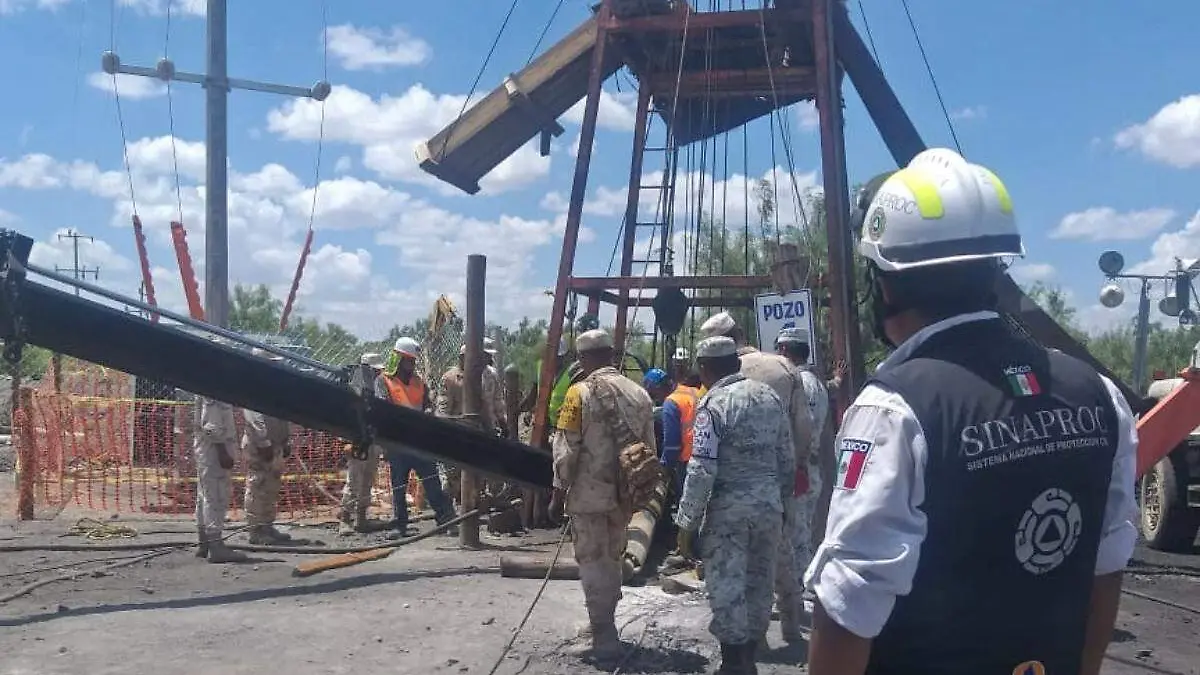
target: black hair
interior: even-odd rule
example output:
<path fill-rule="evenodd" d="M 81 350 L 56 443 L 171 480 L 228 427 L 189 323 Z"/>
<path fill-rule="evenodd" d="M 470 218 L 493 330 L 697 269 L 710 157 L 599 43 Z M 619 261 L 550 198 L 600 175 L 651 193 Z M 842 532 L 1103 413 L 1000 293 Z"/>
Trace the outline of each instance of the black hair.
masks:
<path fill-rule="evenodd" d="M 799 361 L 803 361 L 807 362 L 810 354 L 810 346 L 806 343 L 790 341 L 779 343 L 779 346 L 789 358 L 793 358 Z"/>
<path fill-rule="evenodd" d="M 698 372 L 694 371 L 689 371 L 681 377 L 680 382 L 684 385 L 690 387 L 698 387 L 703 384 Z"/>
<path fill-rule="evenodd" d="M 980 260 L 964 262 L 934 265 L 900 272 L 883 272 L 871 265 L 871 273 L 877 275 L 887 289 L 887 303 L 892 312 L 914 311 L 931 320 L 938 320 L 959 314 L 996 309 L 998 301 L 995 290 L 996 283 L 1003 270 L 997 260 Z"/>

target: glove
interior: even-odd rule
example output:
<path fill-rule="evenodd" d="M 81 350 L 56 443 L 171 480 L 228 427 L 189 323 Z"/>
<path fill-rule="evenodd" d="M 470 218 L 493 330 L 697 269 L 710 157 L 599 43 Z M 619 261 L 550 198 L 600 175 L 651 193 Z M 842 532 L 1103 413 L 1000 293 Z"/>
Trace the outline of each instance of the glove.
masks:
<path fill-rule="evenodd" d="M 677 534 L 677 549 L 680 555 L 686 559 L 691 560 L 696 560 L 697 556 L 695 552 L 695 548 L 696 532 L 680 528 Z"/>

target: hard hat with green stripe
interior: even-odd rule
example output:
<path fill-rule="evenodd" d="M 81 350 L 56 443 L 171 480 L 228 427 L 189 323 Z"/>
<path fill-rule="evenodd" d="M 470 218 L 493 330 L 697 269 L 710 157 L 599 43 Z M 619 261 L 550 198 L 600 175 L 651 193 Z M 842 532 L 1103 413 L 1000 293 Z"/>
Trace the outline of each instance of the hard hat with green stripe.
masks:
<path fill-rule="evenodd" d="M 859 251 L 885 273 L 935 265 L 1012 256 L 1024 256 L 1025 251 L 1015 220 L 1011 198 L 1002 181 L 989 169 L 968 162 L 952 149 L 936 148 L 922 151 L 904 168 L 891 174 L 879 183 L 876 191 L 862 195 L 870 201 L 864 208 L 860 201 L 861 236 Z"/>

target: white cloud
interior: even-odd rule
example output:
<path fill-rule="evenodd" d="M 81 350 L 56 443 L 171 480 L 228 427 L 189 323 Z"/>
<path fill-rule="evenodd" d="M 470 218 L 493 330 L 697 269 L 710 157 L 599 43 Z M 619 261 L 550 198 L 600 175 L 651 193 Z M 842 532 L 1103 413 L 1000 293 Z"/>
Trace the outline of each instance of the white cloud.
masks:
<path fill-rule="evenodd" d="M 978 105 L 980 106 L 968 106 L 954 110 L 949 113 L 952 120 L 961 121 L 965 121 L 985 118 L 987 114 L 987 110 L 986 106 Z"/>
<path fill-rule="evenodd" d="M 321 182 L 315 215 L 316 239 L 298 296 L 298 312 L 342 324 L 364 336 L 377 337 L 395 323 L 405 323 L 426 315 L 437 296 L 443 293 L 462 303 L 466 254 L 480 252 L 488 255 L 489 320 L 504 322 L 547 313 L 549 300 L 540 293 L 553 279 L 540 277 L 533 264 L 539 248 L 558 246 L 565 220 L 561 214 L 534 220 L 504 214 L 482 220 L 459 215 L 392 187 L 344 175 Z M 285 297 L 297 264 L 312 205 L 313 189 L 282 165 L 268 164 L 248 173 L 232 169 L 229 182 L 230 284 L 266 284 L 278 298 Z M 0 187 L 33 190 L 78 190 L 111 204 L 110 223 L 120 234 L 95 231 L 96 243 L 80 243 L 85 265 L 101 267 L 100 284 L 134 296 L 141 277 L 136 265 L 115 251 L 130 251 L 128 177 L 122 169 L 105 169 L 85 161 L 60 161 L 47 155 L 27 155 L 9 160 L 0 158 Z M 170 247 L 168 222 L 179 217 L 168 151 L 170 138 L 141 138 L 130 144 L 137 158 L 132 171 L 139 212 L 151 245 L 151 262 L 161 265 L 155 276 L 160 305 L 183 311 L 184 302 Z M 202 175 L 190 175 L 185 170 L 198 143 L 180 140 L 183 220 L 198 276 L 203 279 L 204 219 Z M 50 238 L 35 247 L 34 260 L 50 266 L 69 264 L 69 243 Z M 350 230 L 365 231 L 383 250 L 346 242 Z M 580 241 L 592 241 L 596 233 L 583 227 Z"/>
<path fill-rule="evenodd" d="M 1049 236 L 1056 239 L 1080 239 L 1094 241 L 1135 240 L 1150 236 L 1165 227 L 1176 215 L 1174 211 L 1164 208 L 1154 208 L 1137 211 L 1119 212 L 1109 207 L 1093 207 L 1081 212 L 1067 214 Z"/>
<path fill-rule="evenodd" d="M 116 74 L 116 90 L 123 99 L 138 100 L 163 96 L 166 92 L 166 86 L 158 80 L 146 77 L 124 74 Z M 87 85 L 110 94 L 114 94 L 114 76 L 102 72 L 93 72 L 87 76 Z"/>
<path fill-rule="evenodd" d="M 329 51 L 346 70 L 382 69 L 391 66 L 407 66 L 423 64 L 431 58 L 432 48 L 427 42 L 410 34 L 401 26 L 393 26 L 388 32 L 377 28 L 361 28 L 348 24 L 328 27 L 325 35 Z"/>
<path fill-rule="evenodd" d="M 353 160 L 348 156 L 340 156 L 337 160 L 334 166 L 334 171 L 337 173 L 346 173 L 353 169 Z"/>
<path fill-rule="evenodd" d="M 463 193 L 421 170 L 416 162 L 415 147 L 428 139 L 457 118 L 466 97 L 457 95 L 436 95 L 420 85 L 414 85 L 399 96 L 383 95 L 377 100 L 367 94 L 349 87 L 335 86 L 326 103 L 324 132 L 327 140 L 354 144 L 362 148 L 362 165 L 382 178 L 424 185 L 453 196 Z M 536 139 L 502 162 L 480 182 L 484 193 L 495 194 L 521 188 L 547 175 L 550 167 L 550 157 L 540 157 L 534 145 Z M 285 102 L 268 114 L 268 129 L 290 140 L 316 140 L 320 135 L 321 104 L 307 98 Z"/>
<path fill-rule="evenodd" d="M 637 94 L 633 92 L 624 92 L 612 93 L 605 90 L 601 92 L 597 122 L 598 127 L 619 131 L 633 131 L 636 121 L 636 108 Z M 563 120 L 576 124 L 582 124 L 584 110 L 586 98 L 578 102 L 564 113 Z"/>
<path fill-rule="evenodd" d="M 1200 165 L 1200 94 L 1191 94 L 1166 105 L 1145 122 L 1133 125 L 1119 131 L 1114 138 L 1116 146 L 1123 149 L 1135 149 L 1150 158 L 1178 168 L 1190 168 Z"/>
<path fill-rule="evenodd" d="M 1025 284 L 1031 284 L 1039 282 L 1047 282 L 1055 276 L 1055 270 L 1052 265 L 1043 263 L 1031 263 L 1023 260 L 1019 260 L 1007 269 L 1009 273 L 1018 283 Z"/>
<path fill-rule="evenodd" d="M 810 101 L 802 101 L 794 105 L 796 113 L 802 129 L 807 130 L 813 130 L 819 128 L 819 124 L 820 120 L 818 111 L 814 102 Z"/>
<path fill-rule="evenodd" d="M 1176 259 L 1181 259 L 1184 265 L 1189 265 L 1200 258 L 1200 210 L 1178 230 L 1161 233 L 1150 246 L 1150 258 L 1129 268 L 1130 273 L 1162 274 L 1176 267 Z"/>
<path fill-rule="evenodd" d="M 0 0 L 0 15 L 7 15 L 19 13 L 28 9 L 56 10 L 72 1 L 70 0 Z"/>
<path fill-rule="evenodd" d="M 207 8 L 207 0 L 119 0 L 120 5 L 131 8 L 138 13 L 157 16 L 165 14 L 169 1 L 172 13 L 176 15 L 180 14 L 192 16 L 204 16 Z"/>

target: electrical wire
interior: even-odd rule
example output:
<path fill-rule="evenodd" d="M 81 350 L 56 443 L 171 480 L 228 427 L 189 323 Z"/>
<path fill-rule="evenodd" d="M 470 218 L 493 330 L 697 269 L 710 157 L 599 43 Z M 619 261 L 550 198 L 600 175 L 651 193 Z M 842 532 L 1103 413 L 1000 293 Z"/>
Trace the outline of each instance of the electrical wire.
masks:
<path fill-rule="evenodd" d="M 942 112 L 949 129 L 952 139 L 959 154 L 963 154 L 962 148 L 955 130 L 953 122 L 935 77 L 915 23 L 908 5 L 908 0 L 900 0 L 913 34 Z"/>
<path fill-rule="evenodd" d="M 561 531 L 558 544 L 554 555 L 548 567 L 545 575 L 530 605 L 516 628 L 512 631 L 512 635 L 488 673 L 488 675 L 494 675 L 502 664 L 532 614 L 549 583 L 556 564 L 561 554 L 567 535 L 569 525 L 564 524 Z"/>

